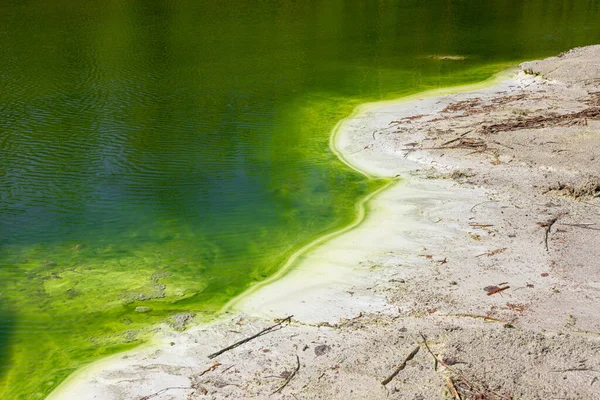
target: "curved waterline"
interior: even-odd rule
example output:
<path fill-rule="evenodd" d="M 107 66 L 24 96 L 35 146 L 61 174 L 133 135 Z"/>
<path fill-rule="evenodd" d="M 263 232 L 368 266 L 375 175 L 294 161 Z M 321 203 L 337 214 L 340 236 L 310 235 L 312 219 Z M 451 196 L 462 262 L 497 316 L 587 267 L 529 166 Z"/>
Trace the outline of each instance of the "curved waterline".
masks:
<path fill-rule="evenodd" d="M 390 100 L 363 103 L 355 107 L 352 113 L 338 122 L 332 130 L 329 136 L 330 151 L 336 155 L 344 164 L 371 180 L 386 180 L 385 184 L 361 199 L 355 204 L 356 217 L 350 224 L 334 231 L 323 234 L 296 250 L 278 267 L 277 272 L 265 280 L 252 285 L 241 294 L 233 298 L 222 307 L 218 316 L 210 321 L 197 324 L 198 328 L 217 325 L 225 319 L 232 317 L 225 315 L 229 312 L 233 312 L 248 300 L 268 286 L 275 284 L 296 267 L 303 257 L 319 248 L 322 249 L 334 239 L 354 230 L 360 230 L 362 222 L 364 222 L 368 215 L 369 204 L 376 201 L 377 196 L 401 181 L 401 178 L 383 178 L 350 162 L 338 145 L 338 141 L 343 131 L 344 123 L 357 117 L 366 111 L 373 110 L 383 105 L 404 103 L 409 101 L 475 90 L 493 86 L 505 80 L 515 73 L 515 69 L 508 69 L 497 74 L 486 80 L 472 84 L 441 88 L 413 94 Z M 70 387 L 74 387 L 87 375 L 93 375 L 103 370 L 119 360 L 125 354 L 138 353 L 155 346 L 161 346 L 161 343 L 150 339 L 147 343 L 126 352 L 113 355 L 84 366 L 66 379 L 46 398 L 50 400 L 60 400 L 63 393 L 68 392 Z M 321 280 L 319 284 L 324 284 Z"/>
<path fill-rule="evenodd" d="M 221 313 L 231 310 L 262 288 L 277 281 L 293 268 L 294 264 L 303 256 L 339 236 L 356 228 L 363 222 L 367 215 L 367 205 L 369 201 L 395 183 L 400 179 L 390 179 L 381 187 L 359 200 L 356 206 L 357 213 L 356 217 L 352 223 L 346 226 L 332 232 L 323 234 L 294 252 L 272 276 L 263 281 L 256 283 L 237 297 L 233 299 L 224 306 Z"/>

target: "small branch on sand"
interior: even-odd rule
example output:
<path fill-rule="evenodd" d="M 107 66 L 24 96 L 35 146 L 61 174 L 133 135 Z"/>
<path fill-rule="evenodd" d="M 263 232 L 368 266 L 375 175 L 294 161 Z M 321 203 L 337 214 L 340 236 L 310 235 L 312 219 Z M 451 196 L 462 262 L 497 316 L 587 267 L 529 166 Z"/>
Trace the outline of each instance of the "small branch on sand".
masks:
<path fill-rule="evenodd" d="M 468 379 L 459 371 L 454 369 L 447 363 L 439 359 L 431 350 L 427 344 L 427 338 L 423 333 L 419 333 L 424 340 L 424 344 L 435 361 L 435 367 L 437 368 L 438 363 L 444 367 L 448 371 L 454 375 L 455 379 L 451 376 L 446 378 L 447 380 L 448 386 L 455 400 L 461 400 L 460 392 L 462 391 L 464 396 L 468 394 L 469 398 L 487 400 L 496 400 L 501 399 L 510 400 L 511 397 L 503 395 L 494 391 L 489 389 L 485 384 L 480 383 L 478 384 Z"/>
<path fill-rule="evenodd" d="M 208 358 L 212 359 L 222 354 L 239 346 L 259 337 L 266 334 L 272 332 L 276 328 L 282 326 L 285 322 L 290 323 L 293 316 L 289 316 L 279 321 L 279 322 L 274 325 L 267 328 L 254 335 L 239 341 L 216 352 L 209 355 Z"/>
<path fill-rule="evenodd" d="M 558 115 L 541 115 L 528 118 L 520 118 L 505 122 L 488 125 L 483 125 L 479 131 L 483 134 L 490 134 L 502 132 L 507 132 L 524 129 L 535 129 L 558 126 L 583 126 L 587 125 L 587 119 L 595 120 L 600 119 L 600 107 L 591 107 L 581 111 Z"/>
<path fill-rule="evenodd" d="M 480 254 L 474 257 L 480 257 L 485 255 L 486 256 L 491 257 L 496 255 L 502 253 L 508 249 L 506 248 L 498 248 L 500 249 L 493 250 Z"/>
<path fill-rule="evenodd" d="M 478 319 L 482 319 L 486 321 L 492 321 L 502 323 L 506 325 L 507 324 L 511 324 L 510 322 L 496 318 L 483 315 L 471 314 L 467 314 L 462 313 L 458 314 L 438 314 L 438 316 L 455 317 L 465 317 Z"/>
<path fill-rule="evenodd" d="M 446 146 L 450 144 L 460 140 L 465 136 L 471 132 L 472 132 L 472 130 L 468 130 L 470 131 L 465 132 L 458 137 L 449 141 L 446 142 L 442 144 L 442 146 Z"/>
<path fill-rule="evenodd" d="M 222 369 L 221 374 L 223 374 L 235 366 L 235 364 L 233 364 L 223 370 Z"/>
<path fill-rule="evenodd" d="M 421 332 L 420 333 L 421 338 L 422 336 L 424 346 L 426 347 L 427 351 L 431 354 L 434 359 L 434 370 L 437 371 L 438 367 L 438 359 L 432 351 L 428 345 L 426 336 Z"/>
<path fill-rule="evenodd" d="M 591 203 L 585 201 L 581 201 L 581 203 L 596 207 L 600 207 L 600 205 Z"/>
<path fill-rule="evenodd" d="M 488 148 L 487 144 L 483 140 L 461 137 L 451 141 L 448 143 L 456 143 L 452 145 L 444 145 L 432 147 L 421 147 L 417 148 L 413 146 L 409 148 L 402 148 L 403 151 L 430 150 L 438 150 L 461 149 L 467 149 L 476 150 L 476 152 L 482 152 L 487 150 Z"/>
<path fill-rule="evenodd" d="M 198 377 L 202 376 L 207 373 L 213 371 L 221 365 L 221 363 L 217 362 L 213 362 L 210 367 L 207 368 L 198 374 Z"/>
<path fill-rule="evenodd" d="M 497 293 L 500 293 L 505 290 L 510 288 L 510 286 L 506 286 L 504 287 L 499 287 L 492 289 L 487 292 L 487 295 L 490 296 Z"/>
<path fill-rule="evenodd" d="M 592 369 L 593 368 L 583 367 L 580 367 L 576 368 L 571 368 L 559 370 L 553 370 L 550 372 L 574 372 L 585 371 L 600 372 L 600 371 Z"/>
<path fill-rule="evenodd" d="M 403 362 L 397 369 L 393 371 L 391 375 L 381 382 L 383 386 L 384 386 L 391 382 L 392 379 L 401 371 L 406 367 L 407 362 L 411 360 L 418 352 L 421 346 L 417 346 L 406 358 Z"/>
<path fill-rule="evenodd" d="M 446 377 L 447 384 L 449 389 L 453 396 L 455 400 L 462 400 L 460 395 L 457 390 L 455 385 L 454 382 L 451 377 Z"/>
<path fill-rule="evenodd" d="M 560 223 L 560 225 L 570 226 L 577 227 L 585 229 L 596 230 L 600 230 L 600 228 L 594 228 L 593 226 L 598 224 L 594 223 L 586 223 L 574 224 L 564 223 Z"/>
<path fill-rule="evenodd" d="M 296 355 L 297 365 L 295 369 L 292 373 L 290 373 L 286 380 L 278 389 L 271 393 L 271 395 L 281 392 L 289 383 L 294 377 L 296 375 L 300 368 L 300 361 L 298 355 Z"/>
<path fill-rule="evenodd" d="M 544 243 L 545 241 L 545 246 L 547 253 L 549 250 L 549 246 L 548 244 L 549 236 L 552 226 L 557 222 L 558 218 L 559 217 L 555 217 L 545 222 L 538 223 L 538 225 L 545 228 L 545 238 Z"/>
<path fill-rule="evenodd" d="M 480 205 L 487 203 L 494 202 L 499 202 L 496 200 L 489 200 L 487 201 L 481 202 L 473 206 L 470 210 L 470 212 L 473 212 L 475 208 L 479 206 Z"/>
<path fill-rule="evenodd" d="M 156 397 L 168 391 L 173 390 L 195 390 L 198 388 L 193 386 L 191 387 L 169 387 L 149 395 L 141 397 L 139 400 L 148 400 L 152 398 Z"/>

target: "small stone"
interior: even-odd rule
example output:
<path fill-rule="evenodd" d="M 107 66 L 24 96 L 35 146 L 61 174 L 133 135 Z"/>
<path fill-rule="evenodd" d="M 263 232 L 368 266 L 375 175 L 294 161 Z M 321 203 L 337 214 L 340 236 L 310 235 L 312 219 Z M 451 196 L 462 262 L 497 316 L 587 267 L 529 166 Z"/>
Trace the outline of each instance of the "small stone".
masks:
<path fill-rule="evenodd" d="M 150 308 L 146 306 L 139 306 L 135 308 L 135 312 L 142 313 L 147 313 L 151 311 L 151 308 Z"/>
<path fill-rule="evenodd" d="M 314 352 L 316 356 L 320 356 L 330 351 L 331 349 L 332 348 L 328 345 L 319 345 L 315 347 Z"/>

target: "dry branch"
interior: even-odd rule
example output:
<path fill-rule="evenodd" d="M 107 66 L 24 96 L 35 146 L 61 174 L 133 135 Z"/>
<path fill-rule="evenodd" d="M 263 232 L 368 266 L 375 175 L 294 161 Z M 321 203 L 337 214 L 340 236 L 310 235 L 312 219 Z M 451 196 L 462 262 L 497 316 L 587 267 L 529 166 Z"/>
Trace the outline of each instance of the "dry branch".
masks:
<path fill-rule="evenodd" d="M 221 365 L 221 363 L 217 362 L 213 362 L 210 367 L 207 368 L 198 374 L 198 377 L 202 376 L 207 373 L 213 371 Z"/>
<path fill-rule="evenodd" d="M 510 286 L 504 286 L 506 287 L 501 287 L 495 288 L 489 291 L 488 291 L 487 295 L 490 296 L 497 293 L 500 293 L 505 290 L 510 288 Z"/>
<path fill-rule="evenodd" d="M 396 375 L 406 367 L 407 362 L 411 360 L 418 352 L 421 346 L 417 346 L 406 358 L 403 362 L 397 369 L 393 371 L 391 375 L 381 382 L 383 386 L 387 385 Z"/>
<path fill-rule="evenodd" d="M 239 341 L 216 352 L 209 355 L 207 358 L 212 359 L 224 353 L 261 336 L 271 332 L 276 328 L 287 322 L 290 323 L 293 316 L 288 316 L 277 323 L 267 328 L 254 335 Z"/>
<path fill-rule="evenodd" d="M 471 394 L 469 398 L 481 400 L 500 400 L 498 399 L 510 400 L 511 397 L 503 395 L 494 391 L 489 389 L 485 384 L 475 382 L 466 378 L 466 376 L 459 371 L 454 369 L 447 363 L 441 360 L 432 352 L 427 344 L 427 338 L 423 333 L 419 333 L 424 340 L 424 344 L 434 359 L 437 367 L 438 363 L 446 368 L 446 370 L 452 373 L 457 378 L 449 377 L 447 379 L 448 385 L 455 399 L 462 399 L 459 392 L 463 391 L 463 395 Z"/>
<path fill-rule="evenodd" d="M 299 357 L 300 356 L 296 355 L 297 365 L 294 371 L 290 374 L 289 375 L 284 383 L 278 389 L 271 393 L 271 395 L 281 392 L 289 383 L 297 373 L 299 371 L 300 367 L 300 362 Z"/>
<path fill-rule="evenodd" d="M 482 126 L 481 133 L 486 134 L 519 130 L 522 129 L 536 129 L 555 126 L 564 126 L 587 125 L 587 119 L 600 119 L 600 107 L 591 107 L 578 112 L 557 115 L 543 116 L 536 116 L 528 118 L 520 118 L 516 120 L 500 123 L 484 126 Z"/>
<path fill-rule="evenodd" d="M 434 370 L 436 370 L 437 372 L 438 366 L 438 359 L 432 351 L 428 345 L 426 336 L 421 332 L 420 333 L 420 334 L 423 340 L 423 343 L 427 350 L 432 356 L 434 359 Z"/>
<path fill-rule="evenodd" d="M 168 387 L 146 396 L 141 397 L 139 400 L 148 400 L 152 398 L 156 397 L 168 391 L 173 390 L 187 390 L 198 389 L 195 387 Z"/>
<path fill-rule="evenodd" d="M 492 321 L 501 323 L 506 324 L 510 324 L 510 322 L 496 318 L 484 315 L 473 314 L 459 313 L 457 314 L 438 314 L 438 316 L 457 317 L 465 317 L 477 319 L 483 319 L 486 321 Z"/>
<path fill-rule="evenodd" d="M 447 380 L 447 384 L 455 400 L 462 400 L 460 395 L 457 390 L 455 385 L 454 382 L 451 377 L 447 377 L 446 380 Z"/>
<path fill-rule="evenodd" d="M 539 223 L 540 226 L 545 228 L 545 246 L 547 253 L 549 250 L 549 244 L 548 246 L 549 235 L 552 227 L 556 222 L 559 218 L 555 217 L 543 223 Z"/>
<path fill-rule="evenodd" d="M 444 145 L 432 147 L 423 147 L 415 148 L 417 147 L 405 148 L 401 149 L 404 151 L 429 150 L 438 150 L 461 149 L 474 149 L 479 152 L 485 151 L 487 148 L 487 144 L 483 140 L 477 139 L 467 138 L 461 137 L 453 140 L 449 143 L 457 143 L 453 145 Z"/>
<path fill-rule="evenodd" d="M 479 257 L 484 256 L 484 255 L 489 257 L 494 256 L 498 254 L 502 253 L 508 249 L 506 248 L 498 248 L 500 249 L 493 250 L 480 254 L 474 257 Z"/>

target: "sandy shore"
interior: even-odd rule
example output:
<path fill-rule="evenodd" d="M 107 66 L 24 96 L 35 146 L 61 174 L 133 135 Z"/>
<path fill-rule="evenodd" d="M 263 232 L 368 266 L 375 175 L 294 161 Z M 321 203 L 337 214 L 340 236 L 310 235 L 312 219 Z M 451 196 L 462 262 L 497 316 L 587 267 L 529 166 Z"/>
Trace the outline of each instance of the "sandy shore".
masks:
<path fill-rule="evenodd" d="M 337 126 L 331 145 L 350 166 L 370 176 L 401 178 L 360 205 L 356 225 L 298 255 L 294 268 L 284 276 L 236 300 L 221 320 L 177 334 L 164 326 L 151 345 L 92 364 L 59 387 L 50 399 L 211 399 L 232 398 L 347 399 L 472 399 L 597 399 L 600 388 L 600 140 L 600 45 L 573 50 L 558 57 L 523 64 L 519 69 L 488 83 L 362 106 Z M 293 315 L 292 321 L 209 361 L 207 355 L 273 325 L 273 319 Z M 417 352 L 386 385 L 382 384 L 416 348 Z"/>

